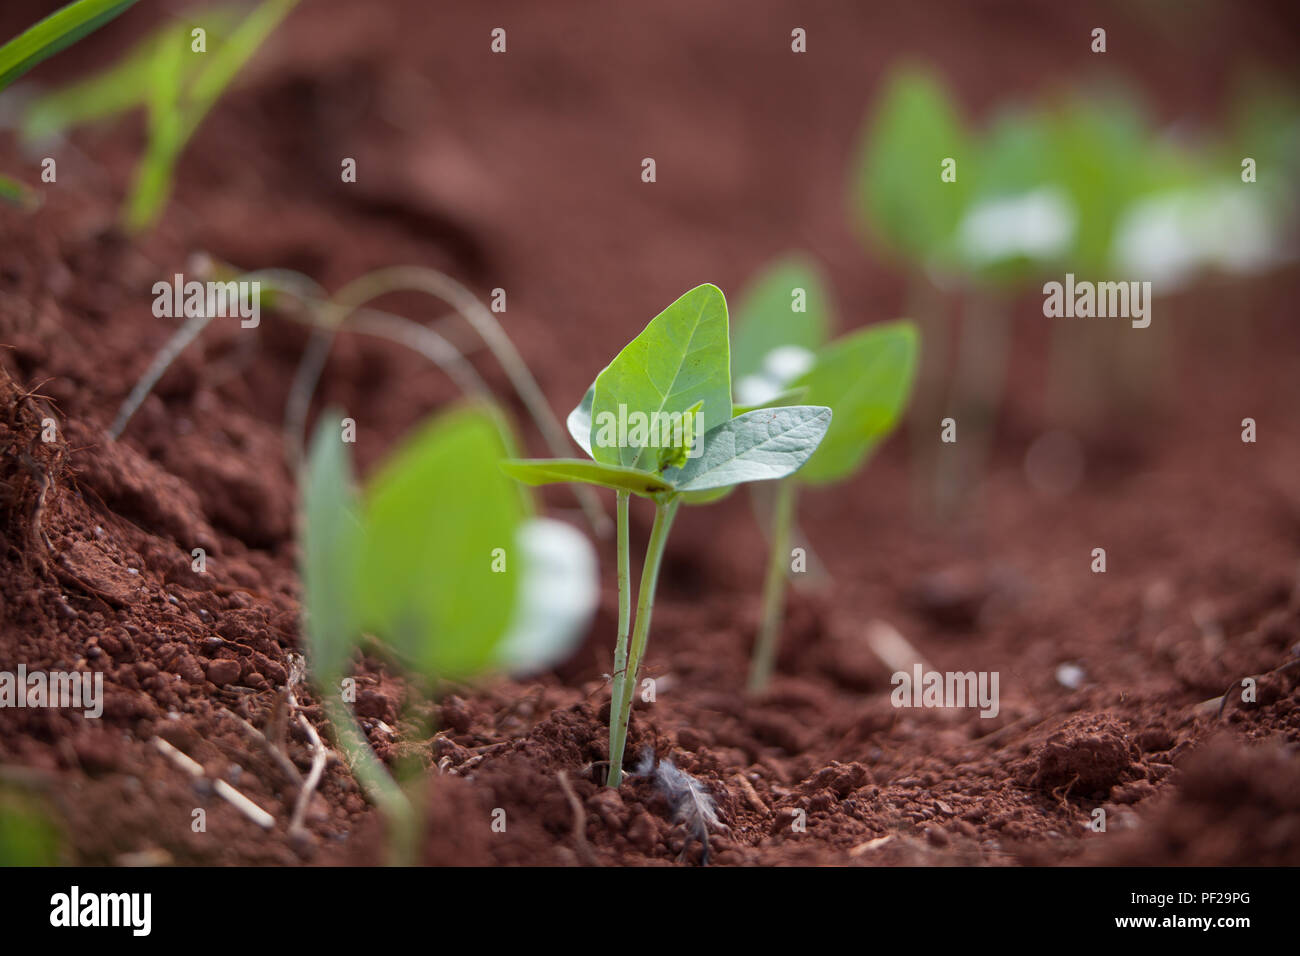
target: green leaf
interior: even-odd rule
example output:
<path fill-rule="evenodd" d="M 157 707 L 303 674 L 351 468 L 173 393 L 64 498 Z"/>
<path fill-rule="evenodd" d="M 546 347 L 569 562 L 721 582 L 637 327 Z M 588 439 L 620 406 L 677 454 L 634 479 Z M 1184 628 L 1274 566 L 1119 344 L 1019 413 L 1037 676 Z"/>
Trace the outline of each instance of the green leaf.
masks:
<path fill-rule="evenodd" d="M 1123 99 L 1116 99 L 1106 103 L 1074 102 L 1049 119 L 1057 172 L 1080 217 L 1070 261 L 1082 271 L 1094 272 L 1108 267 L 1114 230 L 1124 209 L 1139 193 L 1141 188 L 1132 173 L 1145 163 L 1146 140 L 1140 116 Z"/>
<path fill-rule="evenodd" d="M 185 139 L 188 140 L 235 77 L 300 0 L 266 0 L 253 10 L 207 58 L 187 93 Z"/>
<path fill-rule="evenodd" d="M 387 461 L 366 492 L 364 518 L 366 533 L 358 575 L 362 622 L 415 670 L 433 679 L 472 677 L 491 667 L 515 612 L 522 560 L 515 545 L 520 526 L 529 515 L 526 498 L 498 466 L 508 452 L 503 422 L 488 408 L 471 407 L 442 416 L 424 426 Z"/>
<path fill-rule="evenodd" d="M 919 336 L 912 322 L 902 320 L 874 325 L 836 340 L 820 352 L 816 366 L 795 384 L 808 388 L 806 401 L 831 407 L 835 416 L 819 449 L 799 473 L 799 481 L 824 484 L 850 475 L 874 447 L 898 422 L 910 393 L 917 363 Z"/>
<path fill-rule="evenodd" d="M 697 402 L 702 403 L 701 429 L 706 432 L 731 418 L 731 393 L 727 306 L 722 291 L 709 283 L 690 290 L 652 320 L 597 377 L 592 408 L 593 423 L 598 430 L 603 421 L 617 421 L 621 405 L 627 413 L 642 413 L 654 422 L 657 415 L 688 412 Z M 602 446 L 593 442 L 592 454 L 601 463 L 643 467 L 657 457 L 653 448 Z"/>
<path fill-rule="evenodd" d="M 566 424 L 571 435 L 575 441 L 588 455 L 592 456 L 591 432 L 592 428 L 592 409 L 595 393 L 594 382 L 588 389 L 579 405 L 572 410 L 566 420 Z"/>
<path fill-rule="evenodd" d="M 24 209 L 31 209 L 39 204 L 39 198 L 37 194 L 23 183 L 0 174 L 0 200 Z"/>
<path fill-rule="evenodd" d="M 744 377 L 761 374 L 764 360 L 772 351 L 782 346 L 797 346 L 814 352 L 827 341 L 833 322 L 832 305 L 827 284 L 814 261 L 802 254 L 791 254 L 768 266 L 740 297 L 740 305 L 734 310 L 736 318 L 731 346 L 732 381 L 738 384 Z M 800 305 L 804 311 L 794 311 Z"/>
<path fill-rule="evenodd" d="M 787 389 L 778 393 L 760 405 L 747 405 L 737 404 L 733 405 L 733 417 L 763 408 L 767 408 L 803 404 L 808 391 L 806 387 L 800 387 Z"/>
<path fill-rule="evenodd" d="M 590 484 L 629 492 L 647 497 L 672 490 L 672 485 L 656 474 L 640 469 L 579 459 L 518 459 L 503 462 L 501 467 L 509 475 L 526 484 L 536 486 L 558 483 L 575 482 Z"/>
<path fill-rule="evenodd" d="M 61 51 L 116 17 L 134 4 L 137 0 L 77 0 L 38 22 L 0 48 L 0 90 L 45 59 Z"/>
<path fill-rule="evenodd" d="M 864 135 L 855 183 L 854 202 L 859 219 L 875 236 L 901 255 L 922 263 L 932 259 L 950 238 L 965 209 L 967 173 L 972 158 L 962 124 L 943 84 L 930 73 L 915 68 L 895 72 Z M 957 160 L 956 182 L 941 182 L 941 163 L 948 158 Z"/>
<path fill-rule="evenodd" d="M 175 165 L 184 149 L 209 112 L 238 73 L 299 0 L 264 0 L 205 59 L 190 83 L 186 87 L 185 64 L 165 43 L 160 45 L 154 63 L 153 92 L 149 101 L 150 129 L 149 147 L 137 171 L 135 184 L 126 204 L 123 220 L 130 231 L 137 232 L 149 227 L 157 220 L 170 194 Z M 187 52 L 178 47 L 176 52 Z"/>
<path fill-rule="evenodd" d="M 665 476 L 681 492 L 696 492 L 732 486 L 738 483 L 782 478 L 796 471 L 808 460 L 822 440 L 832 419 L 832 409 L 819 406 L 793 406 L 758 410 L 729 420 L 705 435 L 703 454 L 688 461 L 683 468 Z"/>
<path fill-rule="evenodd" d="M 168 23 L 134 46 L 111 66 L 89 77 L 37 96 L 24 109 L 21 126 L 23 138 L 29 142 L 43 140 L 77 126 L 106 120 L 122 113 L 149 104 L 154 87 L 155 57 L 161 47 L 175 47 L 186 52 L 183 70 L 187 84 L 205 63 L 206 54 L 189 54 L 192 27 L 187 23 Z M 207 43 L 215 49 L 227 38 L 245 11 L 240 7 L 207 7 L 192 14 L 207 32 Z"/>
<path fill-rule="evenodd" d="M 953 242 L 953 253 L 967 271 L 983 279 L 999 283 L 1019 283 L 1051 269 L 1069 255 L 1075 243 L 1080 212 L 1061 178 L 1062 163 L 1057 156 L 1057 143 L 1043 114 L 1020 111 L 1005 113 L 995 121 L 979 145 L 976 160 L 966 170 L 972 180 L 971 199 Z"/>
<path fill-rule="evenodd" d="M 699 491 L 690 491 L 678 493 L 681 501 L 688 505 L 699 506 L 711 504 L 728 496 L 736 490 L 736 485 L 728 486 Z"/>
<path fill-rule="evenodd" d="M 354 492 L 350 457 L 339 431 L 340 414 L 328 410 L 322 417 L 312 440 L 302 492 L 303 536 L 301 571 L 303 586 L 304 627 L 312 673 L 320 689 L 335 687 L 359 638 L 355 589 L 357 554 L 361 531 L 358 502 Z"/>
<path fill-rule="evenodd" d="M 150 65 L 150 84 L 147 104 L 149 135 L 146 150 L 135 171 L 135 182 L 126 203 L 124 220 L 128 230 L 135 232 L 145 228 L 157 219 L 171 191 L 175 164 L 186 143 L 181 105 L 187 50 L 183 44 L 184 34 L 178 33 L 156 47 Z"/>
<path fill-rule="evenodd" d="M 63 862 L 63 845 L 66 841 L 61 828 L 52 815 L 50 802 L 47 796 L 23 792 L 14 787 L 0 787 L 0 867 L 45 867 L 56 866 Z"/>

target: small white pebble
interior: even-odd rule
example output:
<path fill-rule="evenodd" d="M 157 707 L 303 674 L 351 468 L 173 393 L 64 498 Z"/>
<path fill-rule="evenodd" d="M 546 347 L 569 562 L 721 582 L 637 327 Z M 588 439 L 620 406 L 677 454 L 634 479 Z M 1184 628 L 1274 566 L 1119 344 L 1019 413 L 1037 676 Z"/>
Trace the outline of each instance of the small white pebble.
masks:
<path fill-rule="evenodd" d="M 1056 671 L 1056 678 L 1059 683 L 1069 689 L 1076 689 L 1081 686 L 1086 676 L 1083 668 L 1076 664 L 1067 662 L 1059 665 Z"/>

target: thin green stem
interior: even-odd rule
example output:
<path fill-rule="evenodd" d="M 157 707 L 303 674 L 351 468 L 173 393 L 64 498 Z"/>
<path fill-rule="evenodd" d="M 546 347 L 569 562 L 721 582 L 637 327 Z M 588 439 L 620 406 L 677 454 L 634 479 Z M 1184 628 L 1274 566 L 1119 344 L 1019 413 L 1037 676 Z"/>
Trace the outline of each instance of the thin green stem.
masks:
<path fill-rule="evenodd" d="M 619 490 L 617 494 L 617 541 L 618 625 L 611 696 L 610 729 L 610 753 L 613 754 L 618 738 L 619 728 L 626 727 L 626 719 L 621 711 L 626 675 L 630 622 L 630 605 L 629 492 Z M 621 780 L 621 769 L 611 760 L 607 781 L 609 786 L 617 787 Z"/>
<path fill-rule="evenodd" d="M 617 787 L 621 783 L 623 755 L 625 749 L 633 695 L 636 687 L 639 666 L 647 644 L 659 571 L 669 532 L 680 502 L 675 495 L 664 502 L 656 502 L 656 513 L 640 581 L 635 624 L 625 674 L 625 678 L 617 710 L 620 716 L 616 723 L 614 718 L 615 708 L 611 706 L 611 734 L 610 767 L 607 785 Z"/>
<path fill-rule="evenodd" d="M 325 692 L 326 712 L 335 728 L 338 742 L 347 754 L 352 771 L 370 799 L 384 816 L 387 833 L 389 864 L 397 867 L 414 863 L 419 829 L 415 810 L 397 782 L 370 747 L 363 731 L 349 707 L 331 693 Z"/>
<path fill-rule="evenodd" d="M 794 516 L 797 484 L 795 478 L 786 478 L 777 482 L 768 565 L 764 589 L 762 618 L 751 664 L 748 687 L 751 692 L 761 692 L 766 688 L 774 668 L 779 638 L 783 622 L 791 530 Z"/>

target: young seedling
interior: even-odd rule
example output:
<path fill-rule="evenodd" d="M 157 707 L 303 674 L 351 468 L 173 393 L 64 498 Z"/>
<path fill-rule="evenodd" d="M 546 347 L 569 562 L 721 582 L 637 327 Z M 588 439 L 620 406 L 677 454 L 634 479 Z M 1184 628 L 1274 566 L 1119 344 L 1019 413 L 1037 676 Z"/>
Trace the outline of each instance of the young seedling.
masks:
<path fill-rule="evenodd" d="M 374 640 L 367 645 L 421 681 L 468 680 L 492 671 L 532 672 L 560 661 L 584 631 L 598 598 L 594 553 L 588 541 L 566 524 L 534 517 L 531 497 L 502 474 L 499 465 L 512 446 L 499 415 L 485 406 L 473 406 L 435 418 L 389 458 L 360 495 L 354 491 L 347 445 L 340 440 L 339 417 L 327 412 L 316 429 L 302 486 L 304 622 L 311 676 L 358 779 L 387 820 L 391 861 L 408 862 L 420 827 L 410 798 L 371 749 L 341 690 L 349 661 L 366 634 Z"/>
<path fill-rule="evenodd" d="M 827 433 L 832 410 L 817 406 L 769 407 L 733 416 L 728 313 L 725 298 L 716 286 L 705 284 L 690 290 L 661 313 L 607 365 L 569 419 L 570 432 L 592 459 L 515 460 L 503 466 L 508 473 L 530 485 L 575 481 L 616 490 L 618 503 L 617 528 L 619 609 L 611 702 L 608 786 L 619 787 L 633 695 L 648 639 L 658 575 L 670 529 L 681 504 L 712 501 L 740 483 L 783 478 L 803 466 Z M 630 495 L 653 500 L 656 512 L 639 585 L 634 632 L 629 636 L 631 598 L 628 521 Z"/>
<path fill-rule="evenodd" d="M 916 370 L 919 335 L 913 323 L 903 320 L 870 326 L 823 345 L 832 321 L 829 294 L 814 266 L 802 259 L 793 257 L 777 263 L 757 280 L 742 309 L 733 362 L 738 398 L 771 402 L 786 394 L 833 410 L 834 418 L 820 445 L 798 472 L 777 482 L 772 506 L 769 562 L 765 581 L 761 621 L 749 675 L 750 691 L 760 692 L 767 686 L 774 666 L 783 617 L 792 530 L 796 523 L 797 489 L 802 485 L 826 485 L 846 479 L 861 467 L 871 450 L 894 428 L 907 403 Z"/>
<path fill-rule="evenodd" d="M 137 107 L 146 111 L 148 142 L 123 212 L 124 224 L 130 232 L 140 232 L 155 224 L 171 192 L 174 168 L 189 141 L 232 81 L 299 0 L 266 0 L 240 20 L 229 8 L 214 8 L 192 15 L 205 30 L 212 49 L 194 52 L 190 24 L 169 25 L 158 31 L 101 74 L 37 98 L 28 109 L 23 131 L 28 140 L 45 138 L 82 123 L 100 121 Z"/>
<path fill-rule="evenodd" d="M 77 0 L 46 17 L 0 47 L 0 92 L 36 65 L 71 45 L 116 17 L 134 4 L 137 0 Z M 0 199 L 29 208 L 35 201 L 32 191 L 17 181 L 0 175 Z"/>

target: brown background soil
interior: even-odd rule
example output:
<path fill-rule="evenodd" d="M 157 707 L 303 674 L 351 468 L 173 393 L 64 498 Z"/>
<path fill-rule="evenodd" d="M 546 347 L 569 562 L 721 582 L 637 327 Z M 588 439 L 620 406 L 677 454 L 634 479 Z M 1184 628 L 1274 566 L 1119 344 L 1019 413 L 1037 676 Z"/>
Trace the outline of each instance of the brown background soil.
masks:
<path fill-rule="evenodd" d="M 602 362 L 675 295 L 704 280 L 734 292 L 773 255 L 802 247 L 826 262 L 845 328 L 890 318 L 906 309 L 903 273 L 863 249 L 845 215 L 845 171 L 881 75 L 903 56 L 936 62 L 975 118 L 1010 96 L 1039 97 L 1118 73 L 1145 93 L 1157 120 L 1213 130 L 1223 119 L 1230 81 L 1249 66 L 1291 70 L 1297 43 L 1292 5 L 1117 5 L 665 3 L 632 14 L 602 3 L 496 4 L 305 0 L 201 131 L 180 165 L 177 194 L 160 229 L 134 244 L 112 228 L 142 137 L 137 121 L 79 133 L 58 151 L 59 180 L 36 215 L 0 210 L 0 670 L 103 668 L 109 691 L 102 721 L 60 711 L 0 710 L 0 770 L 47 793 L 68 828 L 72 862 L 379 863 L 381 825 L 338 758 L 331 759 L 302 842 L 286 836 L 297 787 L 238 720 L 265 729 L 299 643 L 291 477 L 283 462 L 280 421 L 303 333 L 271 314 L 254 335 L 218 323 L 178 362 L 117 443 L 103 435 L 117 407 L 173 327 L 150 314 L 150 287 L 202 251 L 242 266 L 299 268 L 331 288 L 380 265 L 427 263 L 510 297 L 506 325 L 559 413 L 571 407 Z M 659 683 L 656 703 L 636 705 L 630 752 L 650 743 L 709 784 L 728 830 L 713 841 L 720 864 L 1300 863 L 1300 726 L 1295 669 L 1262 679 L 1257 705 L 1205 706 L 1234 681 L 1286 664 L 1300 641 L 1300 331 L 1294 323 L 1300 275 L 1293 267 L 1253 283 L 1220 281 L 1155 303 L 1160 389 L 1142 406 L 1117 405 L 1085 431 L 1086 480 L 1068 497 L 1045 498 L 1025 480 L 1025 449 L 1056 421 L 1044 401 L 1049 336 L 1036 295 L 1016 302 L 1012 370 L 984 488 L 956 522 L 917 521 L 905 433 L 847 485 L 804 496 L 802 522 L 835 583 L 792 596 L 776 686 L 760 701 L 742 694 L 765 553 L 746 495 L 682 516 L 669 547 L 646 669 Z M 413 757 L 431 768 L 424 859 L 432 863 L 672 863 L 684 837 L 645 783 L 600 789 L 613 626 L 612 551 L 604 545 L 605 603 L 581 652 L 552 676 L 453 692 L 433 712 L 437 736 L 402 745 L 403 686 L 374 663 L 363 664 L 359 713 L 381 754 Z M 455 391 L 436 371 L 394 348 L 345 336 L 328 365 L 322 396 L 357 417 L 363 468 Z M 1000 716 L 892 708 L 888 671 L 866 644 L 870 621 L 889 621 L 938 669 L 1000 671 Z M 161 4 L 145 3 L 33 76 L 50 83 L 104 63 L 156 21 Z M 185 778 L 148 743 L 162 735 L 276 815 L 269 835 Z M 39 160 L 0 137 L 0 167 L 36 181 Z M 54 5 L 9 1 L 0 15 L 6 37 Z M 1110 32 L 1104 71 L 1085 40 L 1096 24 Z M 571 779 L 586 825 L 578 836 L 559 773 Z M 287 749 L 302 772 L 310 765 L 306 739 L 292 730 Z M 491 27 L 508 28 L 509 55 L 488 54 Z M 393 309 L 433 319 L 427 302 L 397 297 Z M 358 158 L 360 182 L 338 183 L 342 156 Z M 1071 691 L 1054 674 L 1068 661 L 1086 675 Z M 808 29 L 809 54 L 787 52 L 794 25 Z M 54 415 L 62 441 L 41 443 L 40 419 Z M 639 183 L 641 157 L 657 158 L 658 183 Z M 1108 573 L 1089 572 L 1092 548 L 1107 548 Z M 1258 420 L 1259 443 L 1239 441 L 1244 416 Z M 1106 834 L 1085 829 L 1096 806 L 1108 811 Z M 190 832 L 193 807 L 208 808 L 207 833 Z M 189 570 L 193 547 L 208 551 L 208 574 Z M 509 391 L 495 366 L 477 362 L 500 395 Z M 490 831 L 493 808 L 507 810 L 507 832 Z M 568 515 L 571 496 L 546 497 Z"/>

